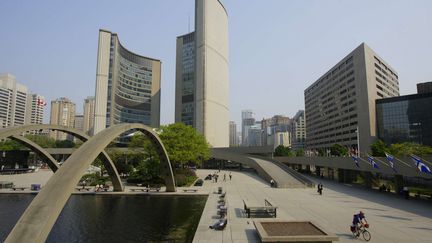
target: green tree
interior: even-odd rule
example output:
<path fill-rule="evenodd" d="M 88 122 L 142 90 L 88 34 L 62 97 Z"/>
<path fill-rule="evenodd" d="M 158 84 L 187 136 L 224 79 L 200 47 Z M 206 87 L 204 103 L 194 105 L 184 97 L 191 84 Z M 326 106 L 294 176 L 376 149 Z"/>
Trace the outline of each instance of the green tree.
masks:
<path fill-rule="evenodd" d="M 43 148 L 55 148 L 56 146 L 56 140 L 47 136 L 41 135 L 26 135 L 25 137 L 30 140 L 34 142 Z"/>
<path fill-rule="evenodd" d="M 13 140 L 9 140 L 9 139 L 2 142 L 0 142 L 0 151 L 7 151 L 16 150 L 20 150 L 24 148 L 25 147 L 18 142 Z"/>
<path fill-rule="evenodd" d="M 55 147 L 58 148 L 73 148 L 75 147 L 75 143 L 73 141 L 67 140 L 57 140 L 55 143 Z"/>
<path fill-rule="evenodd" d="M 295 156 L 297 157 L 301 157 L 305 156 L 305 152 L 304 149 L 299 149 L 295 151 Z"/>
<path fill-rule="evenodd" d="M 371 143 L 370 149 L 371 147 L 372 156 L 383 157 L 385 157 L 385 154 L 387 150 L 387 148 L 385 144 L 382 140 L 379 139 L 372 144 Z"/>
<path fill-rule="evenodd" d="M 331 147 L 330 152 L 331 150 L 331 155 L 336 156 L 347 156 L 348 154 L 348 149 L 346 147 L 339 144 L 335 144 Z"/>
<path fill-rule="evenodd" d="M 274 156 L 287 156 L 289 157 L 294 156 L 294 155 L 290 148 L 288 147 L 282 146 L 284 145 L 278 145 L 280 146 L 276 147 L 274 154 Z"/>
<path fill-rule="evenodd" d="M 407 142 L 405 143 L 393 144 L 392 143 L 388 149 L 391 154 L 397 156 L 407 156 L 411 154 L 420 155 L 418 156 L 432 154 L 432 148 L 428 146 L 422 145 L 415 143 L 411 143 Z"/>
<path fill-rule="evenodd" d="M 200 134 L 192 127 L 186 125 L 182 123 L 177 123 L 166 126 L 162 126 L 158 131 L 161 139 L 166 149 L 169 156 L 171 162 L 175 165 L 196 164 L 196 165 L 200 163 L 204 160 L 208 160 L 210 157 L 210 147 L 204 136 Z"/>

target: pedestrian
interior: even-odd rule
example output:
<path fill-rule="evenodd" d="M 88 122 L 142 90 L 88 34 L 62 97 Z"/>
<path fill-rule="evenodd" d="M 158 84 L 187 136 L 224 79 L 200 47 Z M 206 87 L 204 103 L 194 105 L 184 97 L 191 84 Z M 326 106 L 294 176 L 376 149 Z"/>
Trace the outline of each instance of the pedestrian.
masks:
<path fill-rule="evenodd" d="M 271 179 L 270 182 L 271 187 L 274 187 L 274 183 L 275 183 L 273 179 Z"/>
<path fill-rule="evenodd" d="M 226 174 L 224 172 L 223 181 L 226 181 Z"/>
<path fill-rule="evenodd" d="M 317 190 L 320 195 L 322 195 L 323 187 L 323 186 L 320 182 L 318 185 L 318 190 Z"/>
<path fill-rule="evenodd" d="M 218 176 L 218 175 L 215 175 L 215 181 L 217 184 Z"/>
<path fill-rule="evenodd" d="M 231 171 L 229 174 L 230 182 L 232 178 L 232 176 Z"/>

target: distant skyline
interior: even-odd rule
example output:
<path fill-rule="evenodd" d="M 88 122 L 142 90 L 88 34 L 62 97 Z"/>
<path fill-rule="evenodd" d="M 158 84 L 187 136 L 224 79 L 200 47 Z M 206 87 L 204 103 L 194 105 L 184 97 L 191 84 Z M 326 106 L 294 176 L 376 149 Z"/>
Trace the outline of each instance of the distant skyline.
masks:
<path fill-rule="evenodd" d="M 339 0 L 316 1 L 256 0 L 222 0 L 229 17 L 230 61 L 230 119 L 241 125 L 241 110 L 252 109 L 257 120 L 279 114 L 293 117 L 299 109 L 304 109 L 303 90 L 364 41 L 398 72 L 401 95 L 416 93 L 416 83 L 432 81 L 432 71 L 430 58 L 432 54 L 432 1 L 426 0 L 343 1 Z M 60 97 L 67 97 L 76 103 L 77 111 L 81 114 L 84 100 L 87 96 L 94 96 L 96 73 L 98 29 L 106 29 L 119 34 L 121 43 L 133 52 L 162 60 L 161 103 L 161 124 L 174 123 L 175 61 L 176 37 L 194 29 L 194 0 L 122 1 L 22 1 L 5 0 L 0 2 L 0 27 L 2 34 L 0 41 L 0 73 L 12 73 L 19 83 L 26 85 L 30 91 L 45 96 L 48 102 Z M 44 121 L 49 122 L 49 106 L 47 106 Z"/>

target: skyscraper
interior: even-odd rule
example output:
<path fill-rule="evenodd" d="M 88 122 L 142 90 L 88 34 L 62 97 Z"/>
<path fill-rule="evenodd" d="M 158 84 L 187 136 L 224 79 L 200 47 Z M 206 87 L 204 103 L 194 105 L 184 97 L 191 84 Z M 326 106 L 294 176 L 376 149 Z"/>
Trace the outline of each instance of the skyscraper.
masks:
<path fill-rule="evenodd" d="M 91 135 L 93 135 L 94 123 L 94 119 L 95 101 L 95 97 L 93 96 L 89 96 L 91 97 L 87 97 L 84 101 L 83 114 L 83 131 L 88 134 Z"/>
<path fill-rule="evenodd" d="M 293 118 L 292 131 L 292 140 L 291 144 L 293 149 L 304 149 L 306 146 L 306 127 L 305 114 L 304 110 L 299 110 Z"/>
<path fill-rule="evenodd" d="M 184 35 L 177 38 L 176 89 L 175 122 L 184 122 L 184 123 L 195 127 L 197 131 L 204 135 L 209 143 L 214 147 L 227 147 L 229 144 L 229 130 L 228 126 L 229 122 L 228 91 L 229 87 L 228 74 L 228 18 L 226 10 L 219 0 L 195 0 L 195 32 Z"/>
<path fill-rule="evenodd" d="M 99 36 L 98 55 L 96 81 L 94 135 L 109 126 L 120 123 L 140 123 L 154 127 L 159 127 L 160 123 L 160 93 L 161 71 L 161 63 L 159 60 L 139 55 L 128 50 L 122 46 L 117 35 L 106 30 L 99 30 Z"/>
<path fill-rule="evenodd" d="M 62 97 L 51 102 L 50 124 L 54 125 L 58 125 L 65 126 L 70 128 L 74 128 L 75 122 L 75 103 L 64 97 Z M 69 139 L 65 133 L 54 131 L 50 131 L 50 137 L 58 140 L 62 140 Z"/>
<path fill-rule="evenodd" d="M 27 98 L 26 120 L 25 124 L 43 124 L 44 111 L 46 104 L 45 98 L 42 96 L 38 94 L 29 94 Z M 31 131 L 28 133 L 33 134 L 42 134 L 42 132 L 40 131 Z"/>
<path fill-rule="evenodd" d="M 83 131 L 84 129 L 84 115 L 82 114 L 76 114 L 74 120 L 74 128 L 80 131 Z"/>
<path fill-rule="evenodd" d="M 230 121 L 229 124 L 229 134 L 230 138 L 229 145 L 231 147 L 236 147 L 238 145 L 237 138 L 237 126 L 235 122 L 234 121 Z"/>
<path fill-rule="evenodd" d="M 288 117 L 280 115 L 276 115 L 271 118 L 261 120 L 261 124 L 263 132 L 262 143 L 264 145 L 272 145 L 275 147 L 282 145 L 289 147 L 291 147 L 291 136 L 292 124 L 293 120 Z"/>
<path fill-rule="evenodd" d="M 255 124 L 255 119 L 253 118 L 253 114 L 252 110 L 242 110 L 242 114 L 241 135 L 242 139 L 241 140 L 241 145 L 244 146 L 248 146 L 248 141 L 247 143 L 248 137 L 248 131 L 251 126 Z"/>
<path fill-rule="evenodd" d="M 26 122 L 26 113 L 27 108 L 28 92 L 27 87 L 16 82 L 16 80 L 14 76 L 10 74 L 0 74 L 0 127 L 4 128 L 10 126 L 24 125 Z"/>
<path fill-rule="evenodd" d="M 325 149 L 329 148 L 336 143 L 350 148 L 357 149 L 357 131 L 359 131 L 360 151 L 364 154 L 376 137 L 376 123 L 375 100 L 388 97 L 399 96 L 399 89 L 398 76 L 395 70 L 391 67 L 370 48 L 364 42 L 345 57 L 304 91 L 305 97 L 305 107 L 307 142 L 308 149 Z"/>

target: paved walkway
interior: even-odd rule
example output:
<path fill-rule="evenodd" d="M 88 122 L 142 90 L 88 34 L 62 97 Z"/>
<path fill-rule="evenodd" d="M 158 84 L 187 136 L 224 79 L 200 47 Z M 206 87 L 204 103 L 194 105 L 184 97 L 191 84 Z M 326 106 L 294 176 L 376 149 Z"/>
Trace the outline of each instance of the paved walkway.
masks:
<path fill-rule="evenodd" d="M 254 160 L 258 163 L 258 165 L 266 171 L 277 183 L 278 187 L 283 188 L 304 188 L 305 186 L 304 184 L 282 169 L 274 163 L 270 161 L 256 158 L 251 158 Z"/>
<path fill-rule="evenodd" d="M 209 191 L 209 198 L 207 202 L 193 242 L 258 242 L 258 236 L 253 225 L 253 219 L 246 218 L 243 212 L 243 198 L 253 203 L 264 204 L 264 198 L 268 199 L 278 206 L 277 218 L 291 220 L 313 220 L 329 231 L 339 236 L 339 242 L 358 242 L 363 241 L 353 239 L 349 230 L 352 219 L 352 215 L 360 210 L 364 211 L 368 221 L 371 226 L 372 242 L 383 243 L 397 243 L 432 242 L 432 202 L 423 201 L 407 200 L 392 194 L 381 193 L 359 188 L 354 188 L 347 185 L 325 180 L 321 181 L 324 185 L 324 192 L 322 196 L 318 195 L 315 189 L 310 188 L 282 189 L 271 188 L 268 184 L 252 173 L 232 172 L 233 178 L 229 182 L 228 171 L 220 171 L 218 184 L 206 180 L 202 189 Z M 224 231 L 217 231 L 207 228 L 217 220 L 216 209 L 218 195 L 212 192 L 216 192 L 218 186 L 222 186 L 227 193 L 226 199 L 228 207 L 228 225 Z M 203 178 L 210 173 L 214 173 L 214 170 L 198 170 L 199 176 Z M 226 174 L 227 182 L 223 181 L 223 174 Z"/>

